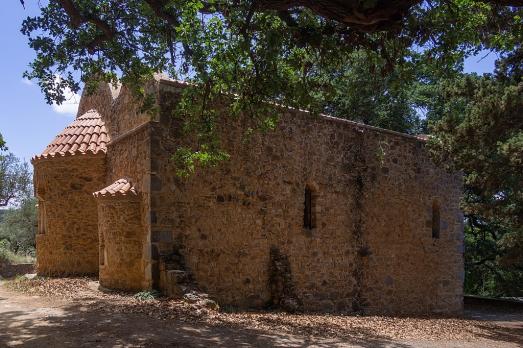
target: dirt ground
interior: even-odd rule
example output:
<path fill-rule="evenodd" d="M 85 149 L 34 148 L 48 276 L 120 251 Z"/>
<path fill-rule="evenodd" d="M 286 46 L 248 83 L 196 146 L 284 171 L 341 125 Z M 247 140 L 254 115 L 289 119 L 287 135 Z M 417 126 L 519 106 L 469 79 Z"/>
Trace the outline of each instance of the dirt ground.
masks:
<path fill-rule="evenodd" d="M 33 289 L 13 290 L 12 286 L 7 288 L 5 282 L 0 283 L 0 347 L 219 347 L 409 347 L 523 347 L 523 313 L 522 309 L 479 307 L 468 308 L 464 318 L 418 318 L 367 316 L 318 315 L 293 315 L 271 312 L 258 312 L 228 313 L 196 310 L 185 304 L 173 301 L 139 301 L 130 295 L 100 293 L 94 280 L 71 280 L 31 282 Z"/>

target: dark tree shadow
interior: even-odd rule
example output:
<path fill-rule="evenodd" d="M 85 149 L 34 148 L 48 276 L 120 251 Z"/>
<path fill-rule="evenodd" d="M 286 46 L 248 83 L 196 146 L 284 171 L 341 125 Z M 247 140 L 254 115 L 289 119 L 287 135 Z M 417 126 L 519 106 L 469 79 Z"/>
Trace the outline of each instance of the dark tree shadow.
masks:
<path fill-rule="evenodd" d="M 377 335 L 373 332 L 357 330 L 352 338 L 349 330 L 344 338 L 324 339 L 298 336 L 255 329 L 242 324 L 235 325 L 230 323 L 226 326 L 219 322 L 215 324 L 184 322 L 183 318 L 168 320 L 155 319 L 143 314 L 129 312 L 122 304 L 117 305 L 121 311 L 112 313 L 98 310 L 99 306 L 107 305 L 102 301 L 84 305 L 77 303 L 59 308 L 60 313 L 51 313 L 44 322 L 31 316 L 30 311 L 3 311 L 0 316 L 0 347 L 18 344 L 27 347 L 307 347 L 313 345 L 317 347 L 329 347 L 346 346 L 406 348 L 412 346 L 395 342 L 387 337 Z"/>
<path fill-rule="evenodd" d="M 19 345 L 26 347 L 311 347 L 345 347 L 349 346 L 381 348 L 402 348 L 415 347 L 416 344 L 403 343 L 384 335 L 380 335 L 368 328 L 339 326 L 335 328 L 337 337 L 325 338 L 303 334 L 311 331 L 311 325 L 318 325 L 300 321 L 285 320 L 287 331 L 301 333 L 296 335 L 282 332 L 284 330 L 272 331 L 251 327 L 248 321 L 236 321 L 218 316 L 211 322 L 196 319 L 183 313 L 174 312 L 174 319 L 156 319 L 151 311 L 159 310 L 154 305 L 144 304 L 143 309 L 144 313 L 137 313 L 137 304 L 121 302 L 112 303 L 110 299 L 101 299 L 87 296 L 79 300 L 55 307 L 47 303 L 45 308 L 28 304 L 27 310 L 15 306 L 9 311 L 10 300 L 5 294 L 0 300 L 0 347 Z M 490 340 L 495 345 L 505 343 L 514 343 L 523 346 L 523 328 L 520 321 L 515 318 L 512 326 L 496 326 L 486 322 L 478 325 L 478 339 Z M 256 321 L 271 327 L 277 327 L 279 318 L 270 316 L 257 316 Z M 27 301 L 31 301 L 31 297 L 26 297 Z M 500 314 L 499 321 L 504 317 Z"/>

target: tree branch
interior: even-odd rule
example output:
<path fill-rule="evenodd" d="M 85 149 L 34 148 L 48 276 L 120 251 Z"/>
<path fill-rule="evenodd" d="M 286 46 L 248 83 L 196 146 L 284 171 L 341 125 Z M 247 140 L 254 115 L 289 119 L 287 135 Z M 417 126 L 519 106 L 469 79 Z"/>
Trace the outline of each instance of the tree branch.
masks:
<path fill-rule="evenodd" d="M 86 23 L 90 23 L 97 27 L 103 34 L 98 35 L 87 45 L 92 54 L 95 48 L 99 46 L 105 42 L 110 40 L 114 38 L 117 34 L 116 30 L 107 23 L 98 17 L 91 13 L 83 14 L 80 11 L 72 0 L 59 0 L 59 2 L 69 17 L 73 28 L 77 28 Z"/>
<path fill-rule="evenodd" d="M 273 10 L 278 12 L 281 18 L 290 26 L 291 22 L 285 12 L 293 8 L 300 7 L 306 7 L 318 15 L 325 18 L 356 29 L 369 32 L 381 30 L 389 30 L 395 28 L 407 15 L 410 9 L 414 6 L 422 3 L 424 0 L 379 0 L 375 1 L 374 5 L 369 7 L 367 3 L 359 0 L 348 0 L 344 1 L 336 0 L 323 0 L 319 1 L 307 0 L 267 0 L 265 1 L 259 1 L 257 7 L 259 11 Z M 508 6 L 519 7 L 523 6 L 523 0 L 479 0 L 479 1 L 502 6 Z"/>
<path fill-rule="evenodd" d="M 167 5 L 168 1 L 162 0 L 144 0 L 158 17 L 165 20 L 166 21 L 170 24 L 174 26 L 180 25 L 177 17 L 165 11 L 165 6 Z"/>

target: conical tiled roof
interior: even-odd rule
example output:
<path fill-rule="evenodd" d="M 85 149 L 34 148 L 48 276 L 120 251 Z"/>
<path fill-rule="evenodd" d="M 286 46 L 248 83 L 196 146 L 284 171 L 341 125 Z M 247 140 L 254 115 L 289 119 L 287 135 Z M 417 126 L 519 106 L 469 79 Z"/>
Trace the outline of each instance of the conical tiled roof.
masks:
<path fill-rule="evenodd" d="M 136 196 L 137 192 L 135 188 L 132 184 L 130 180 L 123 178 L 117 180 L 110 185 L 92 194 L 97 198 L 101 197 L 105 197 L 112 196 L 110 197 L 121 196 L 125 196 L 127 195 L 132 196 Z"/>
<path fill-rule="evenodd" d="M 39 159 L 60 156 L 83 154 L 96 154 L 101 151 L 106 152 L 107 148 L 106 146 L 110 139 L 104 123 L 101 117 L 96 110 L 89 110 L 69 125 L 49 144 L 41 155 L 37 155 L 32 159 Z"/>

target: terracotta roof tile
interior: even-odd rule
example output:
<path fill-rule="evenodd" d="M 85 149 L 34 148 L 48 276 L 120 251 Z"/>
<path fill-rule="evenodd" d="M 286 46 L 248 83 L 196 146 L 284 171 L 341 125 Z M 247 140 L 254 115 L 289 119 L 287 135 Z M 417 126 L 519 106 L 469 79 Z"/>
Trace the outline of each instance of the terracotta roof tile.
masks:
<path fill-rule="evenodd" d="M 137 191 L 130 180 L 123 178 L 117 180 L 110 185 L 92 194 L 97 198 L 102 197 L 107 197 L 124 196 L 128 195 L 129 196 L 137 196 Z"/>
<path fill-rule="evenodd" d="M 46 148 L 41 155 L 33 157 L 34 160 L 52 157 L 90 153 L 95 154 L 101 151 L 105 153 L 108 150 L 106 146 L 110 139 L 104 123 L 101 117 L 96 110 L 90 110 L 78 117 L 59 134 L 56 137 Z"/>

